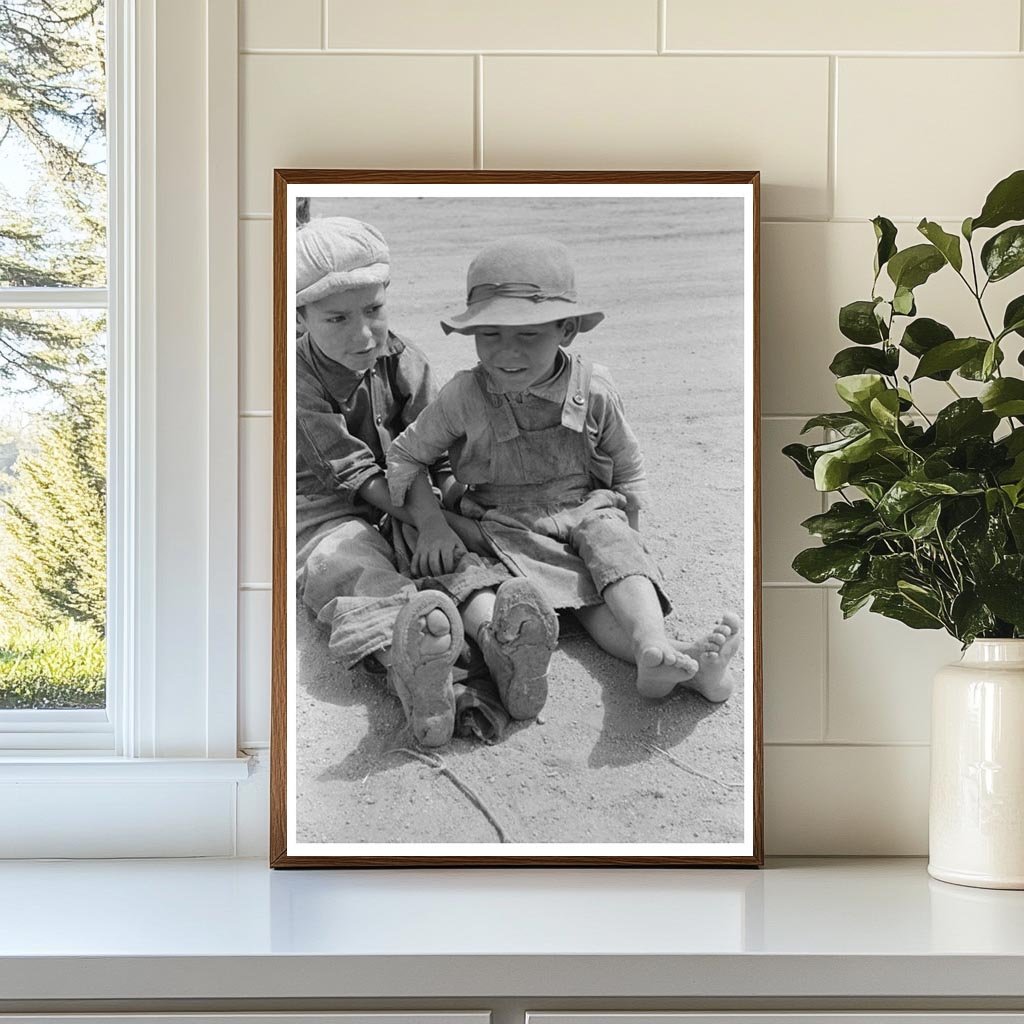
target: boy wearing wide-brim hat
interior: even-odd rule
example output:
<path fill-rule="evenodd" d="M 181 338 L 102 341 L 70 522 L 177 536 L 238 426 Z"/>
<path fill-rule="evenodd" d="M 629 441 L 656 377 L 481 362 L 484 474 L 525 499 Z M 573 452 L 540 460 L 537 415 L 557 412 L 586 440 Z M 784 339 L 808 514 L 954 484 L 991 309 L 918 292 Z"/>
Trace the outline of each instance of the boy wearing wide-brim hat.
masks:
<path fill-rule="evenodd" d="M 444 332 L 474 336 L 479 364 L 456 375 L 388 451 L 388 479 L 393 503 L 401 506 L 429 464 L 449 453 L 456 478 L 469 489 L 462 507 L 479 515 L 479 528 L 497 556 L 514 575 L 532 580 L 557 609 L 571 609 L 603 649 L 637 666 L 637 690 L 646 697 L 664 697 L 681 683 L 718 702 L 733 692 L 725 667 L 738 646 L 739 619 L 725 614 L 705 639 L 688 646 L 667 637 L 663 617 L 670 609 L 658 572 L 639 538 L 639 514 L 647 499 L 647 482 L 640 449 L 607 369 L 565 352 L 579 333 L 594 329 L 604 313 L 579 299 L 568 249 L 552 239 L 526 236 L 503 239 L 484 248 L 469 266 L 466 307 L 441 321 Z M 463 621 L 486 655 L 491 641 L 488 618 L 493 596 L 484 590 L 472 598 Z M 420 560 L 432 558 L 426 536 L 416 551 Z M 501 667 L 488 661 L 496 678 Z"/>
<path fill-rule="evenodd" d="M 301 331 L 296 342 L 295 379 L 296 487 L 296 574 L 300 600 L 330 629 L 329 650 L 348 668 L 372 654 L 388 665 L 389 680 L 402 702 L 415 738 L 425 746 L 439 746 L 451 739 L 456 709 L 450 669 L 462 649 L 463 628 L 457 605 L 482 587 L 497 585 L 510 575 L 502 566 L 467 554 L 460 540 L 448 541 L 453 557 L 450 574 L 441 574 L 426 590 L 401 571 L 393 546 L 381 531 L 383 514 L 408 522 L 409 511 L 392 506 L 384 477 L 385 453 L 394 436 L 410 425 L 437 394 L 429 365 L 418 347 L 388 330 L 386 301 L 391 259 L 385 240 L 373 227 L 348 217 L 315 218 L 296 232 L 295 275 L 297 317 Z M 408 508 L 437 507 L 426 476 L 412 494 Z M 433 480 L 444 494 L 454 483 L 446 462 L 433 466 Z"/>

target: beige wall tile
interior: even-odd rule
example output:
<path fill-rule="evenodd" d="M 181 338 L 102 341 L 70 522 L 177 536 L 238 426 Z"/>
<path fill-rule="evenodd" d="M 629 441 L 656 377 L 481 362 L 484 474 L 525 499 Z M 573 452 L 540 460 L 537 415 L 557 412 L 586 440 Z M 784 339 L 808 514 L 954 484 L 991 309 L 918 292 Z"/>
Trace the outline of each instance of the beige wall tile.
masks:
<path fill-rule="evenodd" d="M 655 50 L 657 45 L 657 0 L 561 0 L 556 5 L 544 0 L 519 0 L 515 4 L 482 3 L 477 0 L 445 0 L 427 5 L 419 0 L 377 0 L 372 5 L 359 0 L 329 0 L 328 18 L 329 46 L 336 48 L 421 49 L 482 49 Z"/>
<path fill-rule="evenodd" d="M 836 741 L 887 743 L 928 741 L 930 734 L 930 695 L 933 675 L 943 665 L 959 660 L 960 644 L 942 631 L 913 630 L 896 621 L 862 610 L 847 620 L 843 620 L 838 598 L 831 594 L 828 606 L 829 652 L 828 671 L 828 740 Z"/>
<path fill-rule="evenodd" d="M 1024 147 L 1024 61 L 1017 59 L 862 59 L 852 58 L 838 60 L 838 139 L 835 208 L 836 216 L 870 217 L 881 211 L 890 217 L 961 221 L 964 217 L 977 214 L 988 191 L 1000 179 L 1020 166 Z M 887 133 L 884 126 L 897 122 L 902 127 Z"/>
<path fill-rule="evenodd" d="M 828 367 L 836 351 L 853 344 L 838 332 L 839 307 L 854 300 L 870 297 L 875 234 L 869 222 L 860 223 L 770 223 L 762 226 L 762 281 L 761 358 L 762 409 L 766 415 L 806 415 L 841 408 Z M 917 290 L 918 313 L 948 325 L 959 336 L 985 336 L 985 329 L 974 298 L 953 271 L 946 267 Z M 936 411 L 955 398 L 945 384 L 923 380 L 914 385 L 915 394 L 925 411 Z M 984 300 L 990 317 L 1000 318 L 1007 302 L 1020 291 L 1013 277 L 991 287 Z M 924 241 L 913 224 L 899 224 L 898 244 L 904 248 Z M 953 384 L 962 395 L 977 394 L 979 386 L 956 378 Z M 1005 346 L 1011 361 L 1020 350 L 1021 341 L 1015 338 Z M 884 275 L 878 286 L 881 294 L 891 294 L 891 285 Z M 945 230 L 954 231 L 958 226 L 946 221 Z M 910 372 L 914 362 L 908 358 L 904 372 Z M 897 337 L 901 336 L 906 321 L 901 321 Z"/>
<path fill-rule="evenodd" d="M 240 45 L 244 48 L 302 48 L 319 49 L 321 45 L 321 0 L 288 0 L 287 4 L 280 0 L 240 0 L 239 19 Z"/>
<path fill-rule="evenodd" d="M 241 221 L 239 239 L 240 256 L 239 263 L 240 280 L 239 349 L 240 396 L 239 405 L 241 411 L 269 411 L 272 405 L 273 343 L 272 223 L 268 221 Z"/>
<path fill-rule="evenodd" d="M 825 635 L 825 591 L 810 586 L 806 588 L 764 588 L 763 595 L 764 729 L 766 742 L 814 742 L 822 740 L 822 726 Z"/>
<path fill-rule="evenodd" d="M 484 59 L 484 159 L 487 167 L 534 168 L 596 168 L 761 169 L 763 212 L 770 216 L 825 216 L 828 207 L 827 178 L 828 65 L 825 57 L 790 58 L 574 57 L 497 57 Z"/>
<path fill-rule="evenodd" d="M 957 3 L 937 3 L 932 0 L 908 0 L 896 6 L 884 0 L 870 0 L 854 5 L 829 4 L 826 10 L 815 0 L 789 0 L 769 5 L 752 4 L 747 0 L 718 0 L 714 3 L 695 3 L 691 0 L 667 0 L 666 23 L 668 49 L 813 50 L 866 50 L 875 51 L 1018 50 L 1019 9 L 1017 0 L 987 0 L 981 15 L 977 6 Z"/>
<path fill-rule="evenodd" d="M 922 855 L 927 853 L 929 751 L 927 747 L 768 746 L 765 752 L 765 844 L 768 855 Z"/>
<path fill-rule="evenodd" d="M 239 593 L 239 744 L 240 748 L 268 743 L 270 735 L 270 697 L 271 615 L 272 595 L 270 590 L 244 591 Z"/>
<path fill-rule="evenodd" d="M 271 582 L 272 502 L 272 421 L 270 417 L 242 418 L 240 428 L 240 471 L 239 542 L 240 554 L 239 575 L 241 584 L 266 584 Z"/>
<path fill-rule="evenodd" d="M 799 524 L 805 519 L 822 511 L 822 497 L 815 489 L 812 481 L 802 476 L 790 460 L 781 454 L 781 448 L 794 441 L 801 440 L 806 444 L 822 440 L 822 431 L 813 431 L 801 439 L 799 432 L 802 422 L 792 419 L 763 419 L 761 430 L 762 464 L 762 571 L 764 583 L 804 582 L 791 568 L 792 559 L 800 551 L 817 543 Z"/>
<path fill-rule="evenodd" d="M 383 167 L 448 168 L 473 166 L 473 57 L 430 57 L 251 55 L 241 57 L 241 212 L 271 212 L 274 167 Z"/>

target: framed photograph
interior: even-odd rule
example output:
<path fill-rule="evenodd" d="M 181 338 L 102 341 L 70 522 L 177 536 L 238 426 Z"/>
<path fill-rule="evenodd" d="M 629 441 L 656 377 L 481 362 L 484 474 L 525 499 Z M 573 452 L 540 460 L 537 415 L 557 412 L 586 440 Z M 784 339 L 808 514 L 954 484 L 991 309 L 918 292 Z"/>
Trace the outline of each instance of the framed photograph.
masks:
<path fill-rule="evenodd" d="M 274 207 L 274 465 L 271 866 L 760 865 L 763 860 L 758 367 L 759 177 L 757 172 L 572 172 L 277 170 Z"/>

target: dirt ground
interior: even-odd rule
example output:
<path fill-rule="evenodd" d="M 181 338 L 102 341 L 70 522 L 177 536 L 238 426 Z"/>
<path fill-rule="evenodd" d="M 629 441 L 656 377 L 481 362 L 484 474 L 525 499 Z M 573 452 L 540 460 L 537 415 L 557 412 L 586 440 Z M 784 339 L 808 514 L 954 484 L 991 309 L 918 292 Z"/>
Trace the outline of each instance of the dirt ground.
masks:
<path fill-rule="evenodd" d="M 742 207 L 738 199 L 458 199 L 313 200 L 312 216 L 347 214 L 377 225 L 392 247 L 393 275 L 389 298 L 391 328 L 425 349 L 442 382 L 475 362 L 472 339 L 441 334 L 438 316 L 461 305 L 468 262 L 481 244 L 506 234 L 541 233 L 560 239 L 572 249 L 581 298 L 600 304 L 608 319 L 574 343 L 585 355 L 610 367 L 644 452 L 652 487 L 652 508 L 644 515 L 643 532 L 674 605 L 669 631 L 687 640 L 703 634 L 723 609 L 743 615 Z M 479 795 L 512 842 L 731 842 L 743 838 L 744 643 L 732 664 L 740 688 L 728 703 L 716 706 L 683 689 L 662 702 L 645 701 L 633 690 L 634 669 L 604 654 L 563 615 L 563 639 L 550 664 L 550 699 L 537 723 L 517 723 L 496 746 L 459 738 L 441 752 L 447 766 Z M 399 704 L 380 678 L 330 661 L 321 627 L 301 609 L 298 614 L 297 831 L 302 842 L 499 842 L 493 824 L 448 778 L 396 749 L 412 745 Z"/>

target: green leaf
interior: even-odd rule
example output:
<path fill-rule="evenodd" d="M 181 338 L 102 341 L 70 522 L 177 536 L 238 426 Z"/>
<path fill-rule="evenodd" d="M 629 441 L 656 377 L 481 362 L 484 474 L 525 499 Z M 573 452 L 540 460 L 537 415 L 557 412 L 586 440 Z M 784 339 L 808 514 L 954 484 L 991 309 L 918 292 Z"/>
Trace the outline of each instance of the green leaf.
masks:
<path fill-rule="evenodd" d="M 830 578 L 847 580 L 855 578 L 866 557 L 859 545 L 843 542 L 802 550 L 793 560 L 792 567 L 802 577 L 816 583 L 820 583 Z"/>
<path fill-rule="evenodd" d="M 993 631 L 995 627 L 995 620 L 992 613 L 974 592 L 962 592 L 954 599 L 950 612 L 950 617 L 953 621 L 957 638 L 967 644 L 977 637 Z"/>
<path fill-rule="evenodd" d="M 921 503 L 935 497 L 957 493 L 957 487 L 944 483 L 903 479 L 893 484 L 882 498 L 877 507 L 877 512 L 888 525 L 897 525 L 900 517 Z"/>
<path fill-rule="evenodd" d="M 1001 352 L 997 341 L 993 341 L 987 347 L 984 354 L 981 371 L 983 380 L 987 380 L 991 378 L 994 371 L 995 367 L 999 365 Z"/>
<path fill-rule="evenodd" d="M 858 300 L 840 308 L 838 323 L 840 332 L 848 339 L 858 344 L 865 345 L 876 344 L 887 339 L 888 335 L 884 327 L 875 316 L 875 306 L 879 300 Z"/>
<path fill-rule="evenodd" d="M 913 557 L 906 553 L 897 553 L 893 554 L 877 555 L 872 558 L 869 566 L 868 579 L 878 587 L 895 591 L 898 583 L 909 571 L 913 563 Z"/>
<path fill-rule="evenodd" d="M 874 420 L 885 429 L 892 431 L 897 429 L 899 420 L 900 400 L 899 394 L 895 389 L 890 389 L 870 401 L 869 410 Z"/>
<path fill-rule="evenodd" d="M 940 445 L 954 444 L 967 438 L 977 436 L 990 437 L 998 425 L 999 417 L 985 411 L 980 401 L 975 398 L 964 398 L 955 401 L 940 411 L 935 418 L 934 425 L 936 439 Z"/>
<path fill-rule="evenodd" d="M 892 303 L 892 308 L 895 313 L 904 316 L 912 316 L 916 314 L 916 309 L 913 291 L 903 286 L 899 286 L 895 291 Z"/>
<path fill-rule="evenodd" d="M 922 356 L 912 379 L 930 378 L 941 379 L 938 375 L 945 371 L 953 371 L 975 356 L 982 357 L 988 345 L 985 341 L 975 338 L 957 338 L 942 343 L 929 350 Z"/>
<path fill-rule="evenodd" d="M 943 628 L 942 622 L 932 615 L 922 611 L 910 603 L 903 596 L 891 596 L 886 595 L 876 597 L 872 603 L 871 610 L 886 617 L 897 620 L 914 629 L 932 629 Z"/>
<path fill-rule="evenodd" d="M 848 618 L 865 605 L 868 600 L 878 592 L 878 586 L 869 580 L 854 580 L 843 583 L 838 591 L 840 598 L 840 606 L 844 619 Z"/>
<path fill-rule="evenodd" d="M 827 413 L 813 417 L 806 422 L 801 431 L 801 435 L 815 428 L 823 428 L 843 431 L 856 426 L 864 427 L 862 420 L 850 413 Z"/>
<path fill-rule="evenodd" d="M 924 503 L 913 510 L 910 517 L 914 527 L 907 532 L 909 536 L 915 540 L 923 540 L 935 531 L 942 509 L 941 502 L 936 500 Z"/>
<path fill-rule="evenodd" d="M 1019 628 L 1024 629 L 1024 588 L 1019 577 L 1014 577 L 1004 572 L 996 572 L 978 583 L 977 590 L 978 595 L 997 617 Z"/>
<path fill-rule="evenodd" d="M 1004 334 L 1013 331 L 1019 335 L 1024 336 L 1024 294 L 1012 300 L 1007 306 L 1003 318 Z"/>
<path fill-rule="evenodd" d="M 803 475 L 812 479 L 814 475 L 813 462 L 809 455 L 810 450 L 809 446 L 797 443 L 792 443 L 782 448 L 782 454 L 792 461 Z"/>
<path fill-rule="evenodd" d="M 922 357 L 925 353 L 943 343 L 955 338 L 954 332 L 946 326 L 930 318 L 922 317 L 907 325 L 899 345 L 916 357 Z"/>
<path fill-rule="evenodd" d="M 866 415 L 871 399 L 878 396 L 887 389 L 884 380 L 879 374 L 854 374 L 838 379 L 835 383 L 836 390 L 840 398 L 857 412 Z"/>
<path fill-rule="evenodd" d="M 882 268 L 897 251 L 895 241 L 897 234 L 897 229 L 893 223 L 883 216 L 879 215 L 872 219 L 872 223 L 876 238 L 876 250 L 874 264 L 874 269 L 876 280 Z"/>
<path fill-rule="evenodd" d="M 925 282 L 933 274 L 945 265 L 946 261 L 942 254 L 931 244 L 919 244 L 900 251 L 891 258 L 887 265 L 887 271 L 890 278 L 896 286 L 912 290 Z"/>
<path fill-rule="evenodd" d="M 982 248 L 981 262 L 990 281 L 998 281 L 1006 278 L 1024 266 L 1024 226 L 1017 225 L 1006 229 L 988 240 Z"/>
<path fill-rule="evenodd" d="M 984 363 L 985 357 L 988 353 L 988 345 L 985 351 L 969 358 L 956 372 L 963 379 L 983 382 L 990 379 L 991 373 L 985 374 L 984 369 Z M 994 367 L 998 367 L 1003 362 L 1004 354 L 1000 348 L 996 348 L 993 354 Z"/>
<path fill-rule="evenodd" d="M 967 217 L 962 223 L 961 228 L 961 232 L 964 238 L 969 241 L 971 240 L 973 231 L 972 226 L 973 218 Z"/>
<path fill-rule="evenodd" d="M 852 347 L 839 350 L 828 368 L 837 378 L 862 373 L 869 370 L 875 370 L 891 376 L 897 371 L 899 363 L 899 352 L 896 347 L 887 345 L 882 349 L 859 347 Z"/>
<path fill-rule="evenodd" d="M 1017 170 L 995 185 L 987 197 L 980 214 L 971 220 L 968 230 L 972 232 L 980 228 L 995 228 L 1008 221 L 1024 219 L 1024 170 Z"/>
<path fill-rule="evenodd" d="M 861 500 L 849 504 L 842 502 L 835 503 L 826 512 L 810 517 L 801 523 L 804 528 L 827 544 L 848 539 L 877 530 L 880 525 L 870 502 Z"/>
<path fill-rule="evenodd" d="M 935 247 L 941 253 L 945 260 L 959 272 L 962 268 L 962 257 L 959 237 L 948 233 L 937 223 L 922 219 L 917 228 Z"/>
<path fill-rule="evenodd" d="M 1001 418 L 1024 415 L 1024 380 L 1017 378 L 1008 377 L 995 380 L 986 387 L 979 397 L 984 408 Z"/>
<path fill-rule="evenodd" d="M 813 474 L 816 490 L 825 492 L 836 490 L 844 485 L 849 478 L 850 464 L 845 458 L 842 451 L 825 453 L 815 462 Z"/>

